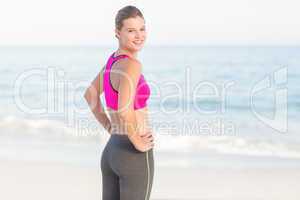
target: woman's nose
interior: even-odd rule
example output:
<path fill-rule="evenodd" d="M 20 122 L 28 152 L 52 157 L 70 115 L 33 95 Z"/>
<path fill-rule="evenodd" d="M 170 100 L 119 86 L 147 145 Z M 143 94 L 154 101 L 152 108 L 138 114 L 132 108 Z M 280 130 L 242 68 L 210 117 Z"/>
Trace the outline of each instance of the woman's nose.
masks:
<path fill-rule="evenodd" d="M 137 30 L 135 37 L 137 39 L 141 39 L 143 37 L 143 33 L 138 31 Z"/>

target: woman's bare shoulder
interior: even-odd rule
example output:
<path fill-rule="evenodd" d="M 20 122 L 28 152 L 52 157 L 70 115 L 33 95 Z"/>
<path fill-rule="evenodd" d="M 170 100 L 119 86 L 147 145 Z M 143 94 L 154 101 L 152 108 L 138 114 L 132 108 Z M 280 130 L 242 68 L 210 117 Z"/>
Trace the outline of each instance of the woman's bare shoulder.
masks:
<path fill-rule="evenodd" d="M 140 72 L 142 67 L 142 65 L 140 61 L 134 58 L 128 57 L 127 57 L 123 59 L 117 64 L 121 67 L 120 69 L 124 70 L 122 71 L 133 72 Z"/>

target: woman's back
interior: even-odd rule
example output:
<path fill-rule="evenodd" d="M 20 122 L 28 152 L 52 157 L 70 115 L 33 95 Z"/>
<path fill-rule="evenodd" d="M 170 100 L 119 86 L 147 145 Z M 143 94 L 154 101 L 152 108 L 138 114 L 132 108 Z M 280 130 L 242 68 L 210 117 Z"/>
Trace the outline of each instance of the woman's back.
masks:
<path fill-rule="evenodd" d="M 107 109 L 113 125 L 112 128 L 114 129 L 113 132 L 124 133 L 125 135 L 124 127 L 121 123 L 120 117 L 119 117 L 121 109 L 119 106 L 119 92 L 120 80 L 122 76 L 130 80 L 130 76 L 124 72 L 125 67 L 130 63 L 130 59 L 134 59 L 124 54 L 119 55 L 115 55 L 114 52 L 109 58 L 106 64 L 105 69 L 103 75 L 103 88 Z M 136 84 L 134 101 L 133 106 L 139 126 L 140 132 L 141 134 L 146 131 L 149 130 L 148 125 L 148 115 L 147 102 L 149 98 L 150 94 L 150 88 L 145 79 L 143 74 L 140 73 L 137 84 Z M 128 104 L 131 102 L 125 102 Z M 125 106 L 124 109 L 128 109 Z M 127 66 L 130 67 L 135 67 L 133 66 Z"/>

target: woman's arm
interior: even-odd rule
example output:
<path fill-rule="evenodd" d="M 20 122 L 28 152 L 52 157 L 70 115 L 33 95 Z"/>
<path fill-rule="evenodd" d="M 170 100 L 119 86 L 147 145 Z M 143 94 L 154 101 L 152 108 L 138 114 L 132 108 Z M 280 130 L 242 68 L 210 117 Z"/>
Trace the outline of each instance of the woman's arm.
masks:
<path fill-rule="evenodd" d="M 105 67 L 102 68 L 102 69 L 92 82 L 85 92 L 84 97 L 86 100 L 92 112 L 100 124 L 110 133 L 111 129 L 111 123 L 104 110 L 104 108 L 101 102 L 100 97 L 103 91 L 103 74 Z"/>
<path fill-rule="evenodd" d="M 146 151 L 152 148 L 154 144 L 153 145 L 153 140 L 152 133 L 148 133 L 142 136 L 138 132 L 139 129 L 134 108 L 134 103 L 137 85 L 140 77 L 141 71 L 141 65 L 138 61 L 131 59 L 123 59 L 125 60 L 120 62 L 122 62 L 122 69 L 118 91 L 118 110 L 119 116 L 124 126 L 128 136 L 131 141 L 138 150 L 142 151 Z"/>

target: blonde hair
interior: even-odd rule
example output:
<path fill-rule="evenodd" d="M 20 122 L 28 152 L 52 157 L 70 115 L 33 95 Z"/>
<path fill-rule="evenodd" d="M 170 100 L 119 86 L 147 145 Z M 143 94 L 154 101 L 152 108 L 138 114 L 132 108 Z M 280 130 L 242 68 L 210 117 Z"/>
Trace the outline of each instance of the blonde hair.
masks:
<path fill-rule="evenodd" d="M 133 18 L 138 16 L 144 19 L 144 17 L 142 13 L 137 7 L 130 5 L 128 5 L 119 10 L 115 18 L 115 25 L 116 29 L 121 30 L 121 29 L 123 25 L 123 20 L 130 18 Z"/>

